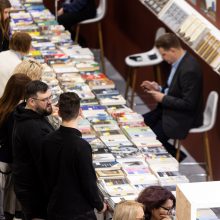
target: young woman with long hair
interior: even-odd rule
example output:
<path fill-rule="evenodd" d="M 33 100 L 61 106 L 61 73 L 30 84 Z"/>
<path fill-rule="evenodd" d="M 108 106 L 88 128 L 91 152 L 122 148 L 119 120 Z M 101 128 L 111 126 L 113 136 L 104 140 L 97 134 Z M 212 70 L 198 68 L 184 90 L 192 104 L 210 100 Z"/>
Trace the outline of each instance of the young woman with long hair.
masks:
<path fill-rule="evenodd" d="M 11 4 L 9 0 L 1 0 L 0 3 L 0 51 L 4 51 L 9 49 L 9 40 L 10 30 L 9 26 L 10 18 L 9 14 L 10 12 Z"/>
<path fill-rule="evenodd" d="M 0 146 L 1 144 L 0 151 L 0 220 L 4 218 L 4 211 L 3 204 L 11 215 L 12 213 L 12 219 L 15 212 L 16 200 L 12 188 L 12 184 L 10 180 L 11 176 L 10 174 L 11 170 L 10 166 L 12 162 L 12 132 L 14 124 L 13 111 L 15 108 L 24 98 L 25 86 L 32 80 L 24 74 L 16 74 L 11 76 L 6 86 L 3 94 L 0 100 Z M 7 202 L 6 202 L 5 197 L 7 197 Z M 5 195 L 7 192 L 8 196 Z M 5 186 L 7 182 L 7 187 Z"/>

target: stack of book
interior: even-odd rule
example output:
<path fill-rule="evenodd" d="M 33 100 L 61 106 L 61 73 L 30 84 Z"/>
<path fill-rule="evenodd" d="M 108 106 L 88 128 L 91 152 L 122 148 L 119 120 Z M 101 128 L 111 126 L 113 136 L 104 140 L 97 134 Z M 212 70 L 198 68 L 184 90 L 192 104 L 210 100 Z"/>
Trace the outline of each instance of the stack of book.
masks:
<path fill-rule="evenodd" d="M 23 11 L 20 11 L 16 12 L 10 13 L 11 20 L 11 24 L 10 24 L 12 27 L 17 26 L 26 26 L 32 24 L 33 24 L 33 20 L 30 14 L 30 13 Z"/>
<path fill-rule="evenodd" d="M 124 177 L 119 178 L 115 177 L 111 177 L 113 178 L 101 179 L 99 180 L 99 184 L 100 188 L 102 188 L 110 197 L 119 196 L 136 195 L 137 193 L 136 189 L 130 184 L 129 184 L 128 180 Z"/>
<path fill-rule="evenodd" d="M 135 112 L 128 113 L 126 111 L 123 115 L 122 113 L 121 115 L 117 117 L 117 120 L 120 126 L 131 126 L 136 127 L 134 126 L 138 127 L 140 126 L 140 127 L 145 125 L 144 120 L 142 115 Z"/>
<path fill-rule="evenodd" d="M 98 71 L 100 68 L 97 62 L 93 60 L 87 60 L 85 61 L 73 61 L 73 65 L 81 72 L 82 71 Z"/>
<path fill-rule="evenodd" d="M 146 163 L 145 163 L 143 159 L 138 159 L 136 158 L 130 159 L 129 158 L 127 159 L 120 160 L 120 162 L 124 171 L 126 174 L 127 178 L 131 184 L 135 187 L 137 191 L 141 191 L 145 188 L 150 185 L 157 185 L 158 183 L 158 179 L 153 174 Z"/>
<path fill-rule="evenodd" d="M 95 96 L 92 92 L 90 88 L 86 83 L 82 82 L 75 82 L 72 84 L 70 84 L 63 87 L 63 90 L 66 92 L 74 92 L 78 94 L 81 99 L 91 99 L 95 98 Z"/>
<path fill-rule="evenodd" d="M 145 157 L 146 161 L 149 165 L 150 166 L 152 165 L 157 166 L 155 165 L 161 166 L 163 163 L 163 166 L 170 167 L 178 167 L 179 165 L 178 161 L 168 153 L 164 147 L 160 146 L 161 147 L 149 147 L 145 148 L 145 147 L 141 149 L 141 150 Z"/>
<path fill-rule="evenodd" d="M 101 80 L 97 79 L 96 81 L 96 79 L 88 82 L 88 84 L 92 90 L 107 89 L 111 89 L 115 88 L 115 85 L 113 81 L 107 78 L 105 79 L 99 79 Z"/>
<path fill-rule="evenodd" d="M 87 61 L 94 60 L 94 56 L 92 52 L 89 48 L 82 48 L 81 46 L 77 45 L 73 45 L 69 46 L 66 47 L 64 46 L 59 46 L 60 51 L 61 50 L 70 57 L 74 60 L 77 61 Z"/>

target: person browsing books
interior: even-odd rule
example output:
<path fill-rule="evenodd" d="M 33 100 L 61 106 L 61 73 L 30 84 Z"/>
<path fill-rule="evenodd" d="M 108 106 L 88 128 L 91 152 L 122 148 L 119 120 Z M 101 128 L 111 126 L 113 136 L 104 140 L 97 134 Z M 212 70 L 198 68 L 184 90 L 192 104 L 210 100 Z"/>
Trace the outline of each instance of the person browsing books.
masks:
<path fill-rule="evenodd" d="M 141 203 L 134 201 L 123 201 L 119 203 L 118 203 L 114 211 L 113 220 L 143 220 L 145 219 L 143 207 L 144 207 Z"/>
<path fill-rule="evenodd" d="M 29 53 L 31 46 L 32 37 L 27 33 L 23 32 L 15 32 L 12 36 L 9 43 L 9 47 L 10 49 L 6 51 L 2 51 L 0 54 L 0 96 L 1 96 L 4 90 L 5 86 L 16 66 L 22 61 L 23 57 Z"/>
<path fill-rule="evenodd" d="M 58 17 L 58 23 L 64 26 L 67 31 L 68 29 L 71 33 L 71 30 L 72 26 L 73 26 L 81 21 L 88 19 L 93 18 L 96 16 L 96 8 L 95 1 L 93 0 L 71 0 L 67 1 L 67 0 L 62 4 L 62 6 L 58 11 L 57 13 Z"/>
<path fill-rule="evenodd" d="M 175 209 L 176 200 L 173 194 L 168 190 L 167 189 L 160 186 L 150 186 L 146 188 L 138 195 L 137 201 L 143 204 L 144 205 L 145 219 L 146 220 L 162 220 L 160 219 L 167 220 L 172 220 L 173 213 L 174 207 Z"/>
<path fill-rule="evenodd" d="M 42 148 L 42 141 L 45 136 L 54 130 L 48 121 L 46 117 L 52 113 L 51 92 L 47 84 L 38 80 L 35 80 L 28 83 L 25 90 L 25 98 L 26 102 L 23 102 L 17 106 L 14 112 L 14 116 L 15 122 L 12 137 L 13 163 L 12 168 L 12 174 L 15 187 L 15 192 L 17 197 L 21 204 L 25 219 L 26 220 L 46 219 L 47 201 L 44 192 L 44 187 L 40 173 L 41 163 L 40 163 Z"/>
<path fill-rule="evenodd" d="M 8 219 L 13 219 L 15 212 L 15 210 L 20 212 L 21 208 L 17 206 L 17 201 L 14 192 L 13 188 L 14 188 L 13 182 L 11 176 L 12 154 L 12 133 L 14 125 L 14 121 L 13 112 L 17 105 L 24 99 L 25 87 L 31 80 L 29 77 L 23 74 L 17 74 L 11 76 L 6 85 L 5 89 L 1 98 L 0 99 L 0 147 L 0 191 L 0 220 Z M 8 217 L 4 216 L 4 211 L 7 212 L 7 216 Z"/>
<path fill-rule="evenodd" d="M 176 156 L 176 148 L 167 141 L 171 138 L 174 139 L 184 139 L 187 135 L 190 129 L 201 126 L 203 121 L 203 78 L 201 68 L 196 59 L 182 48 L 179 40 L 175 34 L 170 33 L 166 33 L 156 40 L 155 44 L 164 60 L 171 65 L 171 72 L 165 86 L 161 87 L 157 82 L 143 81 L 141 85 L 142 89 L 154 99 L 158 104 L 155 109 L 143 115 L 146 125 L 150 126 L 157 136 L 158 140 L 163 144 L 166 149 L 172 156 Z M 185 158 L 185 154 L 181 151 L 180 157 L 180 161 Z"/>
<path fill-rule="evenodd" d="M 91 147 L 88 142 L 81 138 L 81 133 L 77 128 L 77 126 L 82 114 L 80 107 L 80 98 L 76 93 L 68 92 L 60 95 L 58 103 L 59 108 L 58 113 L 62 120 L 62 124 L 58 130 L 48 135 L 43 142 L 42 163 L 42 172 L 45 182 L 45 190 L 49 199 L 48 212 L 48 220 L 95 220 L 96 218 L 94 211 L 94 207 L 100 213 L 104 213 L 107 207 L 100 197 L 96 181 L 96 175 L 92 163 L 92 152 Z"/>
<path fill-rule="evenodd" d="M 1 0 L 0 3 L 0 52 L 3 51 L 4 51 L 9 49 L 9 42 L 10 30 L 9 26 L 10 20 L 10 15 L 9 15 L 11 7 L 12 7 L 10 1 L 8 0 Z"/>

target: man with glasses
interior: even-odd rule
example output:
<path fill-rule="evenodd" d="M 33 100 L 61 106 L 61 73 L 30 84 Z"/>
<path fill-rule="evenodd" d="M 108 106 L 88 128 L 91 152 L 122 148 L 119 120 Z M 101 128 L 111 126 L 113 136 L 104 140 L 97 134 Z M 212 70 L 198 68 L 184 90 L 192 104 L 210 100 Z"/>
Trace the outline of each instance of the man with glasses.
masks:
<path fill-rule="evenodd" d="M 40 168 L 41 146 L 42 140 L 45 136 L 54 130 L 47 120 L 46 116 L 50 115 L 52 113 L 51 92 L 48 87 L 48 85 L 38 80 L 31 81 L 26 87 L 25 96 L 26 102 L 21 103 L 15 110 L 14 115 L 15 119 L 15 123 L 12 140 L 13 146 L 13 175 L 16 195 L 22 206 L 25 218 L 25 220 L 42 219 L 46 218 L 47 201 L 46 200 L 39 172 Z"/>

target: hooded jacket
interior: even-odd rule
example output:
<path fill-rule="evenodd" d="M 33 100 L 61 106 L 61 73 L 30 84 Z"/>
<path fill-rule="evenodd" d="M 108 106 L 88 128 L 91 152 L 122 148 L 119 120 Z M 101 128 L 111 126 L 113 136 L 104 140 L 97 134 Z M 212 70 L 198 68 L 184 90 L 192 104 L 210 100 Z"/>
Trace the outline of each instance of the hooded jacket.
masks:
<path fill-rule="evenodd" d="M 15 122 L 12 137 L 13 161 L 13 175 L 15 186 L 15 191 L 17 195 L 24 196 L 23 193 L 25 191 L 27 198 L 34 198 L 36 204 L 37 206 L 37 199 L 42 200 L 41 195 L 43 195 L 42 185 L 39 171 L 40 169 L 41 146 L 42 141 L 45 136 L 54 130 L 45 117 L 30 109 L 25 109 L 26 103 L 22 103 L 15 108 L 14 116 Z"/>

